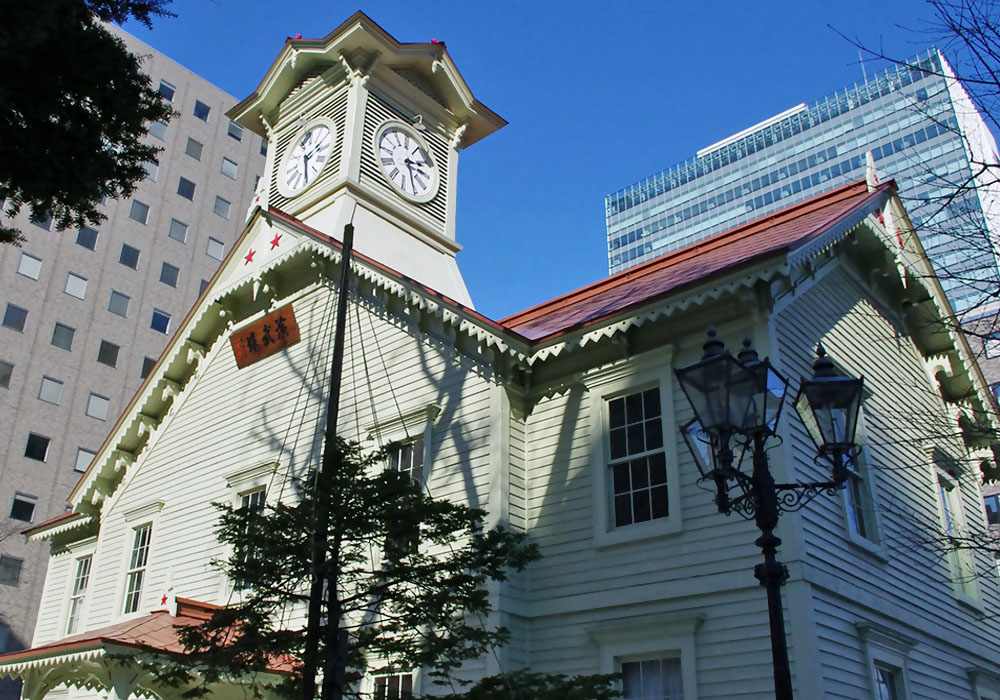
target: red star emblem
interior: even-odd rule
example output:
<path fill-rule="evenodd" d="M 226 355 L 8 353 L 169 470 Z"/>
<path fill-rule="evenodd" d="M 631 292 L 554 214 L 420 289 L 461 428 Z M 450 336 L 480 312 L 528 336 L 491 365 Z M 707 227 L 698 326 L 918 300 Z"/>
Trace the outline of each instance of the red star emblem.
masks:
<path fill-rule="evenodd" d="M 279 246 L 281 237 L 281 234 L 276 234 L 274 238 L 270 241 L 271 245 L 271 250 Z"/>
<path fill-rule="evenodd" d="M 244 258 L 246 264 L 253 262 L 253 258 L 255 254 L 255 251 L 251 248 Z"/>
<path fill-rule="evenodd" d="M 167 601 L 168 597 L 166 594 L 164 594 L 161 599 L 161 605 L 165 605 Z"/>

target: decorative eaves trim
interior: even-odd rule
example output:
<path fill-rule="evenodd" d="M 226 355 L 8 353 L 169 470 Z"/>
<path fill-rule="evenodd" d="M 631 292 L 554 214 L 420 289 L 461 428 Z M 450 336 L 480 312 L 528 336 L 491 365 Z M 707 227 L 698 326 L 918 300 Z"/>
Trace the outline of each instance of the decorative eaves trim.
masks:
<path fill-rule="evenodd" d="M 94 516 L 83 514 L 77 514 L 76 517 L 60 521 L 49 527 L 40 528 L 31 531 L 26 535 L 26 539 L 30 542 L 44 541 L 60 534 L 88 526 L 97 521 Z"/>
<path fill-rule="evenodd" d="M 84 661 L 89 661 L 97 659 L 106 655 L 106 650 L 102 647 L 94 648 L 71 652 L 61 652 L 56 648 L 50 655 L 18 662 L 4 664 L 0 662 L 0 677 L 7 676 L 14 678 L 18 677 L 29 670 L 55 667 L 59 665 L 70 665 Z"/>
<path fill-rule="evenodd" d="M 423 432 L 424 427 L 429 423 L 435 424 L 443 409 L 440 405 L 432 403 L 400 414 L 393 418 L 368 425 L 365 430 L 370 440 L 375 440 L 380 437 L 391 436 L 400 434 L 411 435 Z"/>

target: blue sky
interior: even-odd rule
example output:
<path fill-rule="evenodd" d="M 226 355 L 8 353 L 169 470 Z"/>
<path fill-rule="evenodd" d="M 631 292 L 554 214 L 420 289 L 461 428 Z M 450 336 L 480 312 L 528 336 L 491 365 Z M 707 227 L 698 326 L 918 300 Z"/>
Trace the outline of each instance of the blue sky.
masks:
<path fill-rule="evenodd" d="M 443 40 L 477 98 L 509 121 L 509 126 L 461 153 L 459 169 L 457 236 L 464 248 L 458 259 L 477 309 L 497 319 L 607 275 L 603 196 L 694 154 L 698 149 L 797 104 L 810 101 L 862 77 L 857 49 L 830 27 L 899 58 L 914 54 L 935 41 L 927 31 L 931 10 L 919 0 L 807 2 L 612 2 L 517 0 L 502 2 L 330 2 L 235 0 L 173 0 L 174 18 L 156 20 L 152 32 L 133 22 L 125 29 L 240 99 L 252 91 L 288 36 L 322 37 L 359 8 L 401 41 Z M 869 73 L 886 64 L 872 60 L 864 65 Z"/>

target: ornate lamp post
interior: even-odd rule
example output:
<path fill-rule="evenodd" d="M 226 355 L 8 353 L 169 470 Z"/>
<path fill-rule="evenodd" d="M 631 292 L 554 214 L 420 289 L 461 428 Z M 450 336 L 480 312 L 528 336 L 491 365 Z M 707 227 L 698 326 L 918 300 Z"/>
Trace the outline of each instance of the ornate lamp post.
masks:
<path fill-rule="evenodd" d="M 745 518 L 754 520 L 761 533 L 756 541 L 765 559 L 755 567 L 755 575 L 767 592 L 776 700 L 793 700 L 780 590 L 788 576 L 787 566 L 777 561 L 776 551 L 781 541 L 774 533 L 780 513 L 798 510 L 822 492 L 833 493 L 846 482 L 846 462 L 854 449 L 854 436 L 863 380 L 842 375 L 820 345 L 812 379 L 802 379 L 795 406 L 817 447 L 817 458 L 830 462 L 832 468 L 830 481 L 786 484 L 775 483 L 768 466 L 767 441 L 775 435 L 788 384 L 766 358 L 761 360 L 747 338 L 736 359 L 729 353 L 710 326 L 702 360 L 674 372 L 696 416 L 682 427 L 682 434 L 704 480 L 714 482 L 716 507 L 724 514 L 735 512 Z M 751 473 L 745 471 L 743 457 L 749 451 L 751 458 Z M 734 447 L 741 451 L 740 459 L 734 459 Z"/>

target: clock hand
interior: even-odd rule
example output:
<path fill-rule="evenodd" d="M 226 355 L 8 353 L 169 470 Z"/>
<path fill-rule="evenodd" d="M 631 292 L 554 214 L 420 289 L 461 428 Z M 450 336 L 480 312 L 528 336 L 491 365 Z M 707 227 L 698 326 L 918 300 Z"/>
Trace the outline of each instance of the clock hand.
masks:
<path fill-rule="evenodd" d="M 303 172 L 305 179 L 306 183 L 308 183 L 308 163 L 309 155 L 303 154 Z"/>

